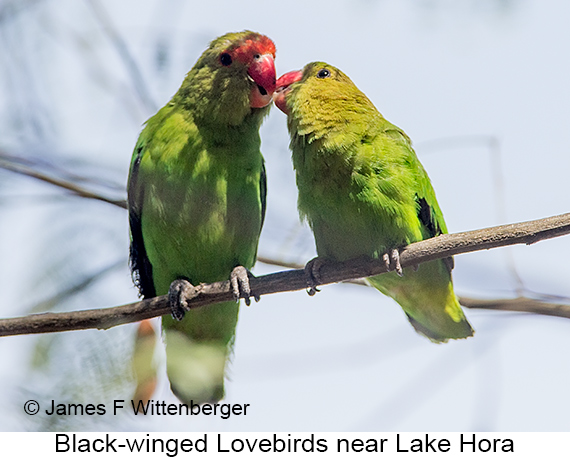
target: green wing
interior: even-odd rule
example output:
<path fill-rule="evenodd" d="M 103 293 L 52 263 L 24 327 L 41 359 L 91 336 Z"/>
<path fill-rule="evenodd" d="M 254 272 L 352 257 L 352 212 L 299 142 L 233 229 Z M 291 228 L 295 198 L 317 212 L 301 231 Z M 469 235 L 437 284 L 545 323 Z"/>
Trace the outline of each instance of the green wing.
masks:
<path fill-rule="evenodd" d="M 402 307 L 414 329 L 435 342 L 442 342 L 450 338 L 464 338 L 472 335 L 473 331 L 462 311 L 453 290 L 451 275 L 453 267 L 453 257 L 422 263 L 417 270 L 406 268 L 402 279 L 393 273 L 370 278 L 370 282 L 381 291 L 395 299 Z M 412 148 L 409 138 L 401 130 L 391 127 L 387 133 L 391 138 L 399 138 L 398 143 L 404 171 L 408 176 L 407 180 L 408 186 L 401 190 L 407 194 L 400 199 L 407 202 L 409 197 L 413 197 L 414 207 L 413 215 L 408 221 L 411 234 L 418 232 L 412 228 L 419 227 L 420 237 L 412 235 L 407 242 L 419 241 L 447 233 L 447 228 L 433 188 L 428 176 Z"/>

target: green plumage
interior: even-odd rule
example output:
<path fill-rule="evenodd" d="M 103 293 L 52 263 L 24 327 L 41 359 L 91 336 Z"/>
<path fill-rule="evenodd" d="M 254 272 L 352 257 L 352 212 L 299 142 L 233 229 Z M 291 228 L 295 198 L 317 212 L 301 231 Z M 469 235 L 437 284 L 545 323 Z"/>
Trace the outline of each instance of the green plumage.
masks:
<path fill-rule="evenodd" d="M 260 148 L 259 127 L 269 108 L 251 108 L 249 99 L 253 84 L 244 66 L 237 61 L 227 67 L 220 64 L 220 52 L 249 38 L 256 39 L 257 34 L 243 32 L 223 36 L 212 42 L 186 77 L 181 87 L 168 104 L 147 121 L 134 150 L 129 179 L 129 211 L 131 231 L 131 263 L 135 280 L 145 298 L 168 293 L 171 282 L 177 279 L 186 279 L 195 285 L 228 279 L 234 267 L 241 265 L 249 269 L 254 265 L 265 206 L 265 170 Z M 231 351 L 238 315 L 238 303 L 228 302 L 188 311 L 182 322 L 165 315 L 162 319 L 166 343 L 167 369 L 172 389 L 183 402 L 217 401 L 223 397 L 225 366 Z"/>
<path fill-rule="evenodd" d="M 342 261 L 363 255 L 377 258 L 387 251 L 447 232 L 444 219 L 428 176 L 418 159 L 406 134 L 383 117 L 368 98 L 337 68 L 321 62 L 315 62 L 305 66 L 301 80 L 291 85 L 286 96 L 286 107 L 299 195 L 298 206 L 301 215 L 307 219 L 314 233 L 318 256 Z M 394 272 L 369 278 L 369 282 L 380 291 L 393 298 L 400 304 L 416 330 L 436 342 L 471 336 L 473 332 L 460 307 L 452 288 L 451 271 L 453 263 L 451 258 L 422 263 L 417 270 L 406 268 L 402 278 Z"/>

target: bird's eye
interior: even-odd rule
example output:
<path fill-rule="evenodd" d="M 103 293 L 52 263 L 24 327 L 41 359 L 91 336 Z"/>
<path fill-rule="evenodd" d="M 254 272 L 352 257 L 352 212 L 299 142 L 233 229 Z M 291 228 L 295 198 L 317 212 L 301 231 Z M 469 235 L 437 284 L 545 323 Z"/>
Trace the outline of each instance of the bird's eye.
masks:
<path fill-rule="evenodd" d="M 318 78 L 322 79 L 330 77 L 331 74 L 329 70 L 324 68 L 320 70 L 317 75 Z"/>
<path fill-rule="evenodd" d="M 229 53 L 222 53 L 220 56 L 220 61 L 223 66 L 228 66 L 232 64 L 232 59 Z"/>

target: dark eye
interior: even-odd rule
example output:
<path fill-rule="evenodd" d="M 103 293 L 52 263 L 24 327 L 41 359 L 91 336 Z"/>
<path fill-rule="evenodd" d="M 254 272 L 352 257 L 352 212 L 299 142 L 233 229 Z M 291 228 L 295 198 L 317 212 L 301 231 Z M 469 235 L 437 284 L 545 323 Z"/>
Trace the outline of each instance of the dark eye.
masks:
<path fill-rule="evenodd" d="M 229 53 L 222 53 L 220 56 L 220 61 L 223 66 L 228 66 L 232 64 L 232 59 Z"/>
<path fill-rule="evenodd" d="M 322 79 L 330 77 L 331 74 L 329 70 L 327 69 L 322 69 L 318 72 L 317 77 L 321 79 Z"/>

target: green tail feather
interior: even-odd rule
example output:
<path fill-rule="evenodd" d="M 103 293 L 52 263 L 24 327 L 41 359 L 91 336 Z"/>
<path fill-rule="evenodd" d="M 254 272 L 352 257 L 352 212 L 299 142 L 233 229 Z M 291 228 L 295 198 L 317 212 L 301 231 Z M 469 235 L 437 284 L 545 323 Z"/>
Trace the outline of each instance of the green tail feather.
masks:
<path fill-rule="evenodd" d="M 454 293 L 450 275 L 443 261 L 437 260 L 419 265 L 418 271 L 414 271 L 411 267 L 404 269 L 404 276 L 400 277 L 394 272 L 369 278 L 369 282 L 376 288 L 393 299 L 402 307 L 414 329 L 434 342 L 445 342 L 449 339 L 461 339 L 469 337 L 475 333 L 467 320 Z"/>
<path fill-rule="evenodd" d="M 224 384 L 226 367 L 232 352 L 239 306 L 236 302 L 226 302 L 188 311 L 182 321 L 176 321 L 169 316 L 163 316 L 164 337 L 166 345 L 167 371 L 173 393 L 184 403 L 214 403 L 220 401 L 224 396 Z"/>
<path fill-rule="evenodd" d="M 174 330 L 165 330 L 164 335 L 166 343 L 167 371 L 173 393 L 178 397 L 180 401 L 187 404 L 194 403 L 216 403 L 224 397 L 224 373 L 227 356 L 227 347 L 222 344 L 214 342 L 201 342 L 193 341 L 181 332 Z"/>

